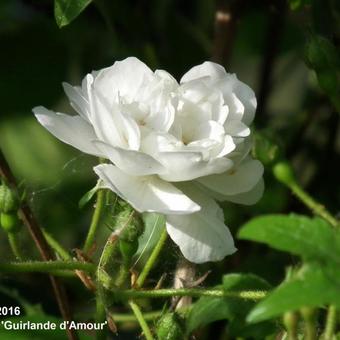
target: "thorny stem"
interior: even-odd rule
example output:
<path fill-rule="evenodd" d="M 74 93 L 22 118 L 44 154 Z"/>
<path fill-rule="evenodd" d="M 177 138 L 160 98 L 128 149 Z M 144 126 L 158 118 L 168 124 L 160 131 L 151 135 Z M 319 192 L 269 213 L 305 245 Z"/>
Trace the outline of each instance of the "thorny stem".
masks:
<path fill-rule="evenodd" d="M 18 240 L 18 236 L 17 233 L 8 232 L 8 240 L 12 251 L 17 260 L 22 261 L 23 259 L 23 257 Z"/>
<path fill-rule="evenodd" d="M 42 261 L 32 261 L 30 262 L 24 262 L 4 263 L 0 263 L 0 272 L 15 273 L 35 272 L 48 273 L 55 271 L 72 270 L 80 270 L 88 272 L 95 272 L 95 266 L 90 263 L 81 262 L 49 261 L 44 262 Z"/>
<path fill-rule="evenodd" d="M 49 246 L 46 241 L 43 234 L 28 205 L 27 202 L 23 202 L 17 213 L 27 228 L 35 244 L 38 249 L 43 260 L 47 261 L 55 259 Z M 64 287 L 56 277 L 50 275 L 50 278 L 54 293 L 56 299 L 62 316 L 64 320 L 69 321 L 73 320 L 70 308 Z M 0 150 L 0 177 L 2 177 L 10 184 L 17 189 L 17 184 L 14 176 L 11 170 L 1 149 Z M 77 333 L 73 330 L 67 329 L 68 338 L 72 340 L 78 339 Z"/>
<path fill-rule="evenodd" d="M 167 232 L 165 227 L 156 245 L 146 263 L 136 282 L 136 287 L 138 288 L 142 287 L 148 275 L 155 263 L 158 257 L 166 242 L 167 238 Z"/>
<path fill-rule="evenodd" d="M 331 340 L 333 339 L 336 327 L 337 317 L 337 311 L 335 306 L 334 305 L 330 305 L 332 306 L 329 306 L 327 315 L 325 331 L 323 340 Z"/>
<path fill-rule="evenodd" d="M 154 340 L 154 338 L 151 333 L 150 329 L 139 307 L 135 302 L 131 301 L 129 301 L 129 304 L 134 314 L 140 325 L 146 339 L 147 340 Z"/>
<path fill-rule="evenodd" d="M 95 206 L 95 209 L 92 218 L 90 226 L 85 242 L 83 250 L 86 253 L 90 250 L 93 244 L 95 237 L 100 221 L 102 213 L 104 209 L 104 200 L 105 192 L 102 188 L 97 191 L 97 198 Z"/>
<path fill-rule="evenodd" d="M 165 298 L 177 296 L 183 297 L 184 296 L 199 297 L 203 296 L 218 297 L 229 297 L 238 298 L 246 300 L 255 300 L 255 301 L 263 299 L 267 294 L 269 292 L 260 290 L 256 291 L 226 291 L 222 289 L 212 289 L 190 288 L 186 288 L 176 289 L 168 288 L 170 289 L 146 290 L 119 290 L 119 298 L 131 298 L 135 299 L 140 298 Z"/>

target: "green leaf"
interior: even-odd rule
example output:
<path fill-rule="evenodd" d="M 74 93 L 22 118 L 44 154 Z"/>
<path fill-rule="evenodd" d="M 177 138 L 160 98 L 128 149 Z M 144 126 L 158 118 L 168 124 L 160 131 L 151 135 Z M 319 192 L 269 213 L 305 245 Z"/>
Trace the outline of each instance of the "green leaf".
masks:
<path fill-rule="evenodd" d="M 247 322 L 257 322 L 267 320 L 283 314 L 284 312 L 296 310 L 304 306 L 317 307 L 326 304 L 334 304 L 340 307 L 340 289 L 338 285 L 326 275 L 320 266 L 313 264 L 309 264 L 304 266 L 303 266 L 293 279 L 283 283 L 263 300 L 257 304 L 247 317 Z"/>
<path fill-rule="evenodd" d="M 238 234 L 239 238 L 260 242 L 264 243 L 276 249 L 289 252 L 301 256 L 305 259 L 310 259 L 320 261 L 325 264 L 340 268 L 340 233 L 323 220 L 318 218 L 312 219 L 304 216 L 294 215 L 277 215 L 270 215 L 258 217 L 253 219 L 242 227 Z"/>
<path fill-rule="evenodd" d="M 164 215 L 159 214 L 155 213 L 143 213 L 142 217 L 144 222 L 144 232 L 139 239 L 139 246 L 135 256 L 139 259 L 143 256 L 143 258 L 152 251 L 159 239 L 165 225 L 165 219 Z"/>
<path fill-rule="evenodd" d="M 99 188 L 98 184 L 100 183 L 98 181 L 97 185 L 84 194 L 79 201 L 78 205 L 81 210 L 93 197 L 96 193 Z"/>
<path fill-rule="evenodd" d="M 55 17 L 57 24 L 60 28 L 69 24 L 90 4 L 92 0 L 55 0 L 54 7 L 54 11 Z"/>
<path fill-rule="evenodd" d="M 228 331 L 231 336 L 245 336 L 252 332 L 252 336 L 255 338 L 262 339 L 273 331 L 273 324 L 265 323 L 257 327 L 256 333 L 254 333 L 254 326 L 246 326 L 245 318 L 250 309 L 254 306 L 254 301 L 242 300 L 238 298 L 220 298 L 202 297 L 194 304 L 188 316 L 187 323 L 187 330 L 189 333 L 198 328 L 206 325 L 212 322 L 225 319 L 229 320 Z M 269 289 L 270 285 L 263 279 L 251 274 L 228 274 L 223 277 L 223 285 L 218 287 L 230 291 Z"/>

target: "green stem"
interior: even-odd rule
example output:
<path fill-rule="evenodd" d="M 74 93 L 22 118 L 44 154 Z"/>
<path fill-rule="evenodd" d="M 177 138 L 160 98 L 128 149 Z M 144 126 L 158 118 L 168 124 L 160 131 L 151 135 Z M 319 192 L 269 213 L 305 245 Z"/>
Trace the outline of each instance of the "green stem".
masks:
<path fill-rule="evenodd" d="M 158 241 L 158 242 L 152 252 L 145 265 L 136 282 L 136 287 L 142 287 L 148 275 L 155 263 L 159 256 L 159 255 L 165 244 L 167 239 L 167 232 L 165 227 Z"/>
<path fill-rule="evenodd" d="M 68 261 L 72 260 L 72 258 L 68 251 L 55 239 L 54 240 L 53 236 L 43 229 L 42 230 L 43 234 L 46 240 L 49 245 L 63 260 Z"/>
<path fill-rule="evenodd" d="M 105 307 L 100 290 L 101 288 L 98 287 L 97 289 L 96 300 L 96 315 L 95 319 L 96 323 L 102 323 L 105 321 L 106 317 L 106 311 Z M 105 328 L 106 329 L 98 330 L 96 332 L 96 339 L 99 340 L 104 340 L 106 339 L 107 329 Z"/>
<path fill-rule="evenodd" d="M 304 330 L 305 335 L 304 339 L 309 340 L 316 340 L 317 338 L 316 317 L 316 309 L 308 307 L 303 307 L 305 308 L 301 308 L 301 314 L 304 320 L 305 325 Z"/>
<path fill-rule="evenodd" d="M 105 192 L 102 188 L 97 191 L 97 198 L 94 212 L 92 218 L 91 223 L 86 239 L 83 250 L 86 253 L 90 250 L 93 244 L 95 237 L 100 221 L 102 213 L 104 209 L 104 204 Z"/>
<path fill-rule="evenodd" d="M 115 282 L 115 284 L 117 287 L 121 287 L 124 285 L 128 278 L 129 274 L 129 268 L 130 266 L 126 263 L 124 263 L 120 266 L 119 271 L 117 278 Z"/>
<path fill-rule="evenodd" d="M 289 186 L 293 193 L 297 196 L 299 200 L 303 203 L 317 215 L 323 218 L 324 219 L 334 227 L 338 227 L 339 223 L 328 211 L 323 205 L 319 203 L 312 197 L 306 192 L 303 189 L 297 182 L 290 184 Z"/>
<path fill-rule="evenodd" d="M 134 313 L 136 318 L 139 323 L 142 330 L 146 339 L 147 340 L 154 340 L 149 327 L 139 307 L 135 302 L 131 301 L 129 301 L 129 304 L 131 308 Z"/>
<path fill-rule="evenodd" d="M 80 270 L 88 272 L 95 272 L 95 267 L 92 263 L 75 262 L 53 261 L 48 261 L 44 262 L 40 261 L 31 261 L 33 262 L 5 263 L 0 263 L 0 272 L 14 273 L 23 272 L 36 272 L 49 273 L 54 271 L 65 270 Z"/>
<path fill-rule="evenodd" d="M 138 322 L 138 321 L 135 314 L 118 314 L 114 313 L 112 316 L 113 320 L 117 323 L 134 322 Z M 156 312 L 151 312 L 143 313 L 144 320 L 147 321 L 152 321 L 158 318 L 162 315 L 163 311 L 154 311 Z"/>
<path fill-rule="evenodd" d="M 331 340 L 333 339 L 336 327 L 337 317 L 337 311 L 335 306 L 334 305 L 330 305 L 332 306 L 329 306 L 327 315 L 325 331 L 324 336 L 324 340 Z"/>
<path fill-rule="evenodd" d="M 119 296 L 115 297 L 126 298 L 126 299 L 130 298 L 134 299 L 139 298 L 165 298 L 177 296 L 180 297 L 186 296 L 197 297 L 205 296 L 216 297 L 231 297 L 238 298 L 246 300 L 259 300 L 265 297 L 268 291 L 226 291 L 222 289 L 212 289 L 190 288 L 184 288 L 176 289 L 170 288 L 168 289 L 146 290 L 123 290 L 115 291 Z"/>
<path fill-rule="evenodd" d="M 17 260 L 22 261 L 24 257 L 23 256 L 21 251 L 19 242 L 18 238 L 18 234 L 16 233 L 9 232 L 8 234 L 8 238 L 11 249 L 13 253 Z"/>

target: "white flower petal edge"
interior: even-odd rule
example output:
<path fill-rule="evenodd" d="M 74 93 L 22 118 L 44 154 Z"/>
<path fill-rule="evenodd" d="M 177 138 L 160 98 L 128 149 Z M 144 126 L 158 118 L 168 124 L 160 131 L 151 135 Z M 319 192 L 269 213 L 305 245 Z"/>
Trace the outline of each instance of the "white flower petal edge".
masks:
<path fill-rule="evenodd" d="M 208 195 L 216 200 L 221 202 L 226 201 L 227 201 L 239 204 L 248 205 L 252 205 L 258 202 L 261 198 L 263 194 L 264 190 L 264 181 L 262 177 L 255 186 L 249 191 L 243 193 L 232 195 L 223 195 L 211 190 L 206 187 L 202 185 L 198 184 L 203 191 Z"/>
<path fill-rule="evenodd" d="M 166 215 L 166 225 L 167 231 L 173 241 L 179 246 L 181 251 L 187 260 L 196 263 L 202 263 L 212 261 L 221 261 L 225 256 L 233 254 L 236 250 L 232 236 L 228 228 L 224 223 L 223 212 L 221 208 L 217 205 L 215 201 L 210 198 L 191 184 L 181 184 L 180 187 L 185 193 L 202 207 L 201 211 L 187 215 Z"/>
<path fill-rule="evenodd" d="M 61 113 L 57 113 L 49 110 L 41 106 L 33 108 L 33 111 L 39 123 L 45 127 L 49 132 L 62 141 L 86 153 L 102 157 L 103 153 L 90 141 L 97 139 L 97 137 L 92 126 L 80 116 L 72 116 Z"/>
<path fill-rule="evenodd" d="M 205 186 L 209 189 L 223 195 L 228 196 L 235 195 L 248 192 L 258 183 L 263 174 L 264 169 L 262 163 L 256 160 L 249 158 L 239 164 L 237 168 L 233 169 L 228 172 L 221 174 L 212 175 L 197 179 L 199 183 Z"/>
<path fill-rule="evenodd" d="M 247 85 L 237 79 L 236 75 L 232 74 L 228 74 L 225 69 L 221 65 L 211 62 L 205 62 L 192 68 L 183 76 L 180 82 L 181 84 L 197 79 L 204 78 L 210 84 L 218 84 L 218 86 L 222 91 L 225 95 L 225 98 L 230 96 L 230 92 L 234 92 L 238 98 L 244 106 L 244 112 L 242 120 L 247 126 L 253 121 L 255 114 L 257 103 L 254 91 Z"/>
<path fill-rule="evenodd" d="M 156 176 L 132 176 L 125 173 L 116 166 L 107 164 L 95 166 L 94 171 L 100 178 L 104 182 L 103 186 L 115 192 L 120 196 L 127 201 L 139 212 L 156 212 L 166 214 L 188 214 L 199 211 L 202 208 L 188 197 L 181 191 L 171 184 L 160 179 Z"/>
<path fill-rule="evenodd" d="M 118 147 L 114 147 L 108 144 L 101 141 L 93 141 L 96 147 L 103 152 L 110 161 L 114 164 L 120 169 L 130 175 L 137 176 L 142 176 L 162 173 L 166 171 L 163 165 L 150 156 L 144 153 L 132 150 L 123 149 Z"/>

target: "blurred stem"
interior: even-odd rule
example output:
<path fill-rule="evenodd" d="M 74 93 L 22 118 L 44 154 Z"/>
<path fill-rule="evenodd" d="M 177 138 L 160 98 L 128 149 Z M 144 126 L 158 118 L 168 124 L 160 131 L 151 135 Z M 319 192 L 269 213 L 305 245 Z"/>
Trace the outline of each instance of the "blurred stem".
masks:
<path fill-rule="evenodd" d="M 140 326 L 143 331 L 146 340 L 154 340 L 149 327 L 139 307 L 135 302 L 131 301 L 129 301 L 129 304 Z"/>
<path fill-rule="evenodd" d="M 91 223 L 86 239 L 83 250 L 85 254 L 86 253 L 90 250 L 94 242 L 95 237 L 99 224 L 101 217 L 101 215 L 104 209 L 104 199 L 105 193 L 104 189 L 99 189 L 97 192 L 97 198 L 95 206 L 95 209 L 92 218 Z"/>
<path fill-rule="evenodd" d="M 35 272 L 49 273 L 54 271 L 65 270 L 80 270 L 88 272 L 92 272 L 95 270 L 95 266 L 91 263 L 77 262 L 52 261 L 44 262 L 40 261 L 30 262 L 5 263 L 0 263 L 0 272 L 14 273 Z"/>
<path fill-rule="evenodd" d="M 72 259 L 71 255 L 68 252 L 57 240 L 53 238 L 53 236 L 43 229 L 42 230 L 43 234 L 46 240 L 49 245 L 63 260 L 67 261 L 71 261 Z"/>
<path fill-rule="evenodd" d="M 335 306 L 334 305 L 330 305 L 332 306 L 329 306 L 327 315 L 325 331 L 323 340 L 332 340 L 335 332 L 337 319 L 337 311 Z"/>
<path fill-rule="evenodd" d="M 105 321 L 106 317 L 106 311 L 103 299 L 101 293 L 100 288 L 97 289 L 96 298 L 96 311 L 95 322 L 98 323 L 102 323 Z M 103 328 L 101 331 L 100 329 L 96 331 L 96 339 L 99 340 L 105 340 L 106 338 L 107 332 L 106 328 Z"/>
<path fill-rule="evenodd" d="M 226 291 L 222 289 L 210 289 L 192 288 L 188 288 L 174 289 L 170 288 L 168 289 L 146 290 L 122 290 L 116 291 L 120 298 L 165 298 L 177 296 L 183 297 L 184 296 L 199 297 L 203 296 L 218 297 L 229 297 L 238 298 L 246 300 L 253 300 L 255 301 L 263 299 L 267 294 L 267 291 Z"/>
<path fill-rule="evenodd" d="M 316 310 L 313 308 L 307 307 L 305 307 L 301 309 L 301 313 L 303 317 L 305 325 L 304 331 L 305 335 L 304 339 L 309 340 L 316 340 L 317 338 L 316 318 Z"/>
<path fill-rule="evenodd" d="M 158 258 L 160 253 L 164 246 L 166 242 L 167 238 L 167 231 L 165 227 L 164 228 L 158 241 L 156 245 L 146 263 L 136 282 L 136 287 L 138 288 L 142 287 L 148 275 Z"/>
<path fill-rule="evenodd" d="M 23 256 L 20 248 L 20 244 L 18 238 L 18 233 L 8 232 L 8 238 L 11 249 L 13 253 L 17 260 L 22 261 L 24 257 Z"/>
<path fill-rule="evenodd" d="M 290 185 L 289 186 L 292 191 L 300 200 L 303 203 L 317 215 L 323 218 L 324 219 L 334 227 L 338 227 L 338 222 L 328 211 L 323 205 L 318 202 L 305 191 L 303 189 L 297 182 L 295 182 Z"/>

